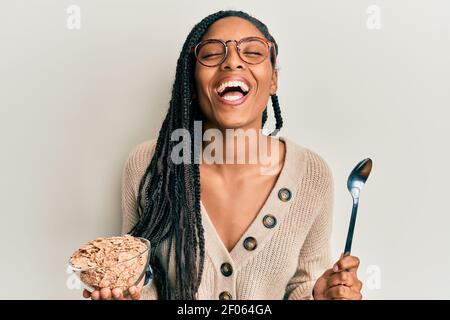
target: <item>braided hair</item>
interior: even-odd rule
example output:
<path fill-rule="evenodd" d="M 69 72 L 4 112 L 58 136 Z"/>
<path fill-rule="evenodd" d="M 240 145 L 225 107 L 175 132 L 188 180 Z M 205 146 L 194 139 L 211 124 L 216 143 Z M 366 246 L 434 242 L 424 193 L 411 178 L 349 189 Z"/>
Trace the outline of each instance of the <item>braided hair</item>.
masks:
<path fill-rule="evenodd" d="M 271 62 L 274 69 L 278 47 L 265 24 L 253 17 L 241 11 L 228 10 L 217 12 L 208 16 L 194 26 L 185 41 L 177 63 L 175 79 L 172 90 L 172 95 L 167 113 L 160 130 L 153 156 L 140 182 L 137 203 L 140 218 L 129 234 L 147 238 L 151 243 L 150 265 L 153 271 L 153 279 L 160 299 L 176 299 L 191 300 L 195 299 L 202 277 L 205 255 L 204 231 L 201 218 L 200 195 L 200 176 L 198 154 L 191 143 L 190 163 L 175 164 L 171 159 L 171 153 L 176 141 L 171 141 L 171 133 L 176 129 L 188 129 L 192 140 L 194 136 L 194 121 L 204 119 L 195 96 L 195 59 L 190 49 L 197 44 L 210 26 L 219 19 L 232 16 L 243 18 L 254 24 L 267 39 L 273 43 L 275 47 L 271 54 Z M 276 122 L 274 134 L 281 128 L 283 123 L 277 96 L 274 93 L 271 97 Z M 175 249 L 175 284 L 171 287 L 167 270 L 170 262 L 171 252 Z M 166 263 L 161 260 L 156 253 L 166 239 L 169 247 Z M 267 119 L 267 106 L 262 114 L 262 127 Z"/>

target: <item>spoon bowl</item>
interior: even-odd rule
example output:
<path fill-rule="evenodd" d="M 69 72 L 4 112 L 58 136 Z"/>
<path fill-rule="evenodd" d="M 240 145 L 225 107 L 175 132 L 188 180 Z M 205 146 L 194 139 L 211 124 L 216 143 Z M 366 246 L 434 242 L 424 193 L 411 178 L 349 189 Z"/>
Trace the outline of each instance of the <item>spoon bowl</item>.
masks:
<path fill-rule="evenodd" d="M 347 182 L 347 188 L 354 198 L 359 196 L 360 191 L 364 185 L 372 169 L 372 161 L 369 157 L 359 162 L 352 171 L 349 176 Z"/>
<path fill-rule="evenodd" d="M 353 204 L 352 211 L 347 237 L 344 253 L 345 255 L 349 255 L 351 251 L 352 242 L 357 213 L 358 206 L 360 193 L 362 188 L 365 184 L 369 175 L 370 175 L 372 168 L 372 161 L 370 158 L 366 158 L 358 163 L 351 172 L 348 178 L 347 183 L 347 187 L 353 199 Z"/>

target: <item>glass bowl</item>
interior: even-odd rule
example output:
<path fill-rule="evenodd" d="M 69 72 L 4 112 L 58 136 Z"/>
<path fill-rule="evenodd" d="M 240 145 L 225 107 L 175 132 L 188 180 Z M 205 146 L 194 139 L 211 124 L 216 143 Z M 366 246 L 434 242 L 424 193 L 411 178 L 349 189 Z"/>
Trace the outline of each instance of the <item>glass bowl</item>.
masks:
<path fill-rule="evenodd" d="M 135 237 L 145 244 L 145 250 L 134 256 L 126 260 L 106 266 L 98 266 L 82 268 L 75 267 L 69 259 L 69 269 L 76 274 L 84 289 L 85 289 L 92 293 L 95 290 L 107 287 L 111 289 L 118 288 L 122 288 L 124 297 L 125 296 L 129 295 L 128 288 L 132 286 L 137 286 L 145 275 L 149 263 L 151 243 L 145 238 Z"/>

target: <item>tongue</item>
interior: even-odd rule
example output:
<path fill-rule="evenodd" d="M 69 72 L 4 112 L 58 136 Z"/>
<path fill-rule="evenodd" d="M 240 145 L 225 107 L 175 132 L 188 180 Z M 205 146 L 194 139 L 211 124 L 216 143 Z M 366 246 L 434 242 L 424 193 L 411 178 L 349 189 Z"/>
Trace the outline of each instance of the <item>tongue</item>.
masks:
<path fill-rule="evenodd" d="M 242 98 L 244 96 L 242 92 L 238 91 L 228 91 L 230 92 L 226 92 L 223 96 L 223 97 L 232 96 Z"/>

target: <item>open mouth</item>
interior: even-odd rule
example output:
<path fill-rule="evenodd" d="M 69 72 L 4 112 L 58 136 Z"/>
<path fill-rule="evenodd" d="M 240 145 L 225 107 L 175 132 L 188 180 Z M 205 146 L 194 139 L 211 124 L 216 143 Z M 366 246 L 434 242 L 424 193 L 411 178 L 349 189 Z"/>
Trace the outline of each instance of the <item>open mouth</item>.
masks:
<path fill-rule="evenodd" d="M 217 87 L 216 91 L 221 100 L 227 103 L 237 104 L 242 102 L 249 92 L 250 88 L 245 82 L 241 81 L 229 81 L 221 84 Z"/>

